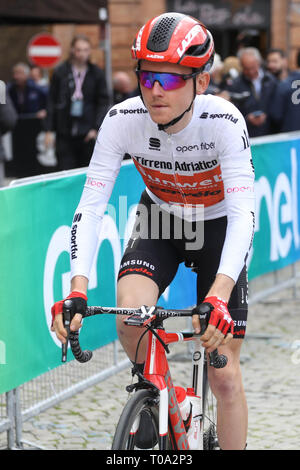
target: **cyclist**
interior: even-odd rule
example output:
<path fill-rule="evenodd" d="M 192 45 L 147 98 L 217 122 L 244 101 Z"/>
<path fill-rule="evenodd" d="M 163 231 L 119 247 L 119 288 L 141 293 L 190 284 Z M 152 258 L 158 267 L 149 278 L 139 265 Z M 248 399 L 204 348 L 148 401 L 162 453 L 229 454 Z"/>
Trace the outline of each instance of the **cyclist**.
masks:
<path fill-rule="evenodd" d="M 208 353 L 217 347 L 229 358 L 227 367 L 219 370 L 209 368 L 209 380 L 218 404 L 218 438 L 221 449 L 245 449 L 247 426 L 247 405 L 243 388 L 239 358 L 247 317 L 247 283 L 246 262 L 252 241 L 254 222 L 254 173 L 246 125 L 243 117 L 234 105 L 222 98 L 204 94 L 209 82 L 209 70 L 214 58 L 214 45 L 211 33 L 197 19 L 177 13 L 165 13 L 150 20 L 139 30 L 132 47 L 132 56 L 137 62 L 137 75 L 141 96 L 131 98 L 113 107 L 108 113 L 99 132 L 82 196 L 74 216 L 71 246 L 71 296 L 76 300 L 78 309 L 71 326 L 77 330 L 80 326 L 80 311 L 86 305 L 89 273 L 106 204 L 109 200 L 124 154 L 130 154 L 146 185 L 138 207 L 135 226 L 121 262 L 117 287 L 117 301 L 119 307 L 138 307 L 142 305 L 155 305 L 159 297 L 173 279 L 181 261 L 197 271 L 197 302 L 207 301 L 214 307 L 208 327 L 201 339 Z M 134 361 L 137 342 L 142 330 L 124 325 L 123 319 L 117 318 L 118 337 L 130 359 Z M 53 324 L 52 328 L 63 343 L 66 335 L 62 322 L 62 300 L 52 307 Z M 136 367 L 143 369 L 146 347 L 145 341 L 139 351 Z M 194 332 L 199 332 L 199 318 L 193 315 Z M 171 233 L 164 237 L 166 219 Z M 202 232 L 203 244 L 198 241 Z"/>

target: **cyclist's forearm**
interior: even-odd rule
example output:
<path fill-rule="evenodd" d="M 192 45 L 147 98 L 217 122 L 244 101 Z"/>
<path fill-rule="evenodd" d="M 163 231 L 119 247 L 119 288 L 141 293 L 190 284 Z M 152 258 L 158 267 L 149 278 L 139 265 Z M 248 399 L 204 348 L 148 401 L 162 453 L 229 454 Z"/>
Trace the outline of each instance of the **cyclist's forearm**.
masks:
<path fill-rule="evenodd" d="M 224 274 L 220 273 L 219 272 L 216 276 L 215 280 L 208 292 L 206 296 L 216 296 L 221 298 L 225 301 L 228 302 L 233 288 L 235 284 L 234 280 L 230 277 Z"/>
<path fill-rule="evenodd" d="M 83 294 L 87 294 L 88 284 L 88 280 L 87 278 L 83 276 L 77 275 L 78 276 L 74 276 L 71 281 L 71 291 L 75 291 L 85 293 Z"/>

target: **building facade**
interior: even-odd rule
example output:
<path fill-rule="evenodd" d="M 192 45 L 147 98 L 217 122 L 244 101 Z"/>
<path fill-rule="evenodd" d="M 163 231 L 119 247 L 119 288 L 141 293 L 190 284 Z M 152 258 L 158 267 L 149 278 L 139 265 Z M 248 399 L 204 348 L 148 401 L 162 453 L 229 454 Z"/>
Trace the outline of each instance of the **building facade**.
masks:
<path fill-rule="evenodd" d="M 19 61 L 29 62 L 25 50 L 31 37 L 38 32 L 46 31 L 51 32 L 58 38 L 62 45 L 63 53 L 61 61 L 67 58 L 72 37 L 76 34 L 83 33 L 89 36 L 93 45 L 92 61 L 104 68 L 107 61 L 107 51 L 104 46 L 108 33 L 110 38 L 110 50 L 109 59 L 113 72 L 119 70 L 127 71 L 134 81 L 134 65 L 131 59 L 130 48 L 137 29 L 150 18 L 166 11 L 179 11 L 200 18 L 213 33 L 216 44 L 216 49 L 223 59 L 229 55 L 236 54 L 238 36 L 245 31 L 252 35 L 253 45 L 257 46 L 264 56 L 269 47 L 281 48 L 287 52 L 290 69 L 296 68 L 296 57 L 300 47 L 300 0 L 157 0 L 153 1 L 145 0 L 108 0 L 108 23 L 109 27 L 105 29 L 95 18 L 95 24 L 38 24 L 10 24 L 0 23 L 0 29 L 1 79 L 7 81 L 10 76 L 12 66 Z"/>

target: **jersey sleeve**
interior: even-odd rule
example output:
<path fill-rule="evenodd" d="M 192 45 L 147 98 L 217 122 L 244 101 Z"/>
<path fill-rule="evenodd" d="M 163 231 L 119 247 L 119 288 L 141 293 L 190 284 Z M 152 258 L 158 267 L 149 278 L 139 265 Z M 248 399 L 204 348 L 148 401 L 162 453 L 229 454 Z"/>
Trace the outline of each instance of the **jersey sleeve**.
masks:
<path fill-rule="evenodd" d="M 78 274 L 89 278 L 90 272 L 98 244 L 99 234 L 101 227 L 101 223 L 116 180 L 119 173 L 122 161 L 126 150 L 124 146 L 125 139 L 122 138 L 124 123 L 120 123 L 119 116 L 113 114 L 114 108 L 107 113 L 98 134 L 90 164 L 87 173 L 86 179 L 80 201 L 76 209 L 71 229 L 70 246 L 71 278 Z"/>
<path fill-rule="evenodd" d="M 244 116 L 231 104 L 232 115 L 236 116 L 234 120 L 223 120 L 217 132 L 217 140 L 220 153 L 220 160 L 227 218 L 227 226 L 226 235 L 219 266 L 218 273 L 226 274 L 236 282 L 247 260 L 250 249 L 253 241 L 255 217 L 254 170 L 249 137 Z"/>

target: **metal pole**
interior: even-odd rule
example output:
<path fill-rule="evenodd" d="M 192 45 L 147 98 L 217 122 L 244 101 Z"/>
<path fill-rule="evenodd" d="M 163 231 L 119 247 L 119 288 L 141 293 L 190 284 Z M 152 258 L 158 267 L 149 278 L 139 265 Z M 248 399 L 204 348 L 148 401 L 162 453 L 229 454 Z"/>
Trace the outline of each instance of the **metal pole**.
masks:
<path fill-rule="evenodd" d="M 106 66 L 105 68 L 107 87 L 109 99 L 109 103 L 111 107 L 113 104 L 113 95 L 112 74 L 112 68 L 111 47 L 111 28 L 109 22 L 106 22 L 105 25 L 105 62 Z"/>
<path fill-rule="evenodd" d="M 22 442 L 22 423 L 23 425 L 21 409 L 20 397 L 19 388 L 17 388 L 13 390 L 14 396 L 14 407 L 15 427 L 15 431 L 16 447 L 20 449 L 24 448 L 23 447 Z"/>
<path fill-rule="evenodd" d="M 12 390 L 6 393 L 6 409 L 7 417 L 10 423 L 10 427 L 7 431 L 7 445 L 9 450 L 13 449 L 14 447 L 14 397 L 13 390 Z"/>
<path fill-rule="evenodd" d="M 104 42 L 103 46 L 105 57 L 105 73 L 107 85 L 107 89 L 109 98 L 109 105 L 112 106 L 113 104 L 113 97 L 112 74 L 112 70 L 111 47 L 111 29 L 108 17 L 108 12 L 106 8 L 99 8 L 99 19 L 104 22 Z"/>
<path fill-rule="evenodd" d="M 113 349 L 114 361 L 114 365 L 117 366 L 118 362 L 118 342 L 116 339 L 113 344 Z"/>

